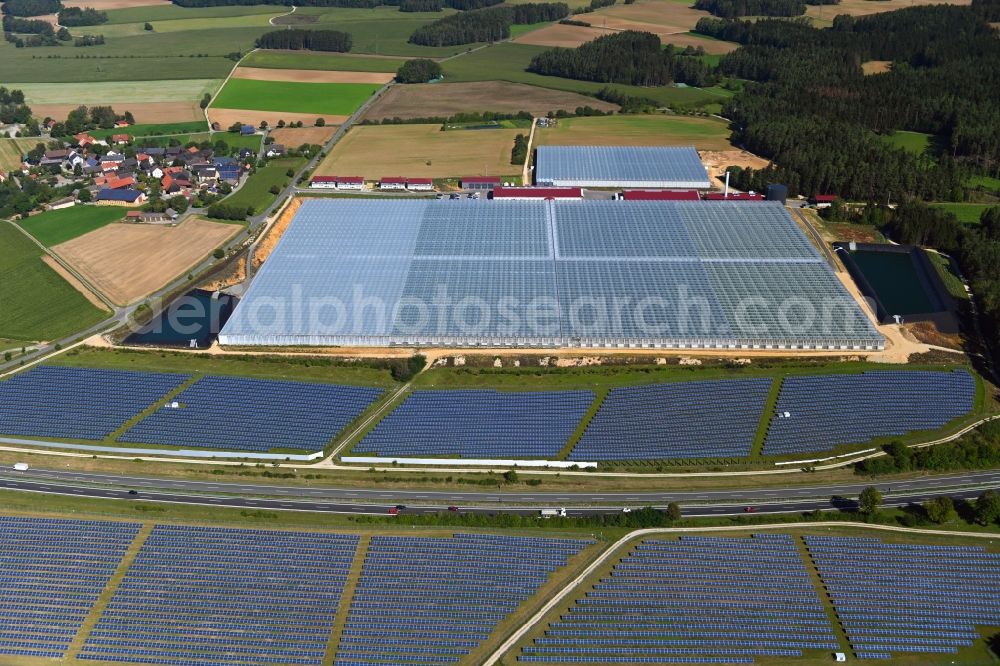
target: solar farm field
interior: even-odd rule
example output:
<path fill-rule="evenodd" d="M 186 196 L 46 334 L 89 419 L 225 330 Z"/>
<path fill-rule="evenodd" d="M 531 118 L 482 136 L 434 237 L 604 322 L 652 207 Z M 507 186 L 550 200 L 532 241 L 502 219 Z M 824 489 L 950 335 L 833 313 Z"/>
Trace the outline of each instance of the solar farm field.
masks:
<path fill-rule="evenodd" d="M 117 207 L 106 207 L 77 205 L 70 208 L 44 212 L 20 221 L 19 224 L 43 244 L 50 247 L 88 233 L 113 222 L 121 220 L 125 215 L 125 209 Z"/>
<path fill-rule="evenodd" d="M 601 146 L 683 146 L 693 145 L 700 150 L 733 150 L 733 145 L 729 141 L 730 131 L 726 122 L 712 118 L 664 115 L 616 115 L 603 117 L 560 118 L 552 127 L 536 129 L 535 146 L 554 145 L 578 146 L 582 145 Z"/>
<path fill-rule="evenodd" d="M 15 340 L 55 340 L 100 322 L 107 314 L 93 305 L 80 293 L 43 262 L 41 250 L 10 224 L 0 221 L 0 325 L 0 337 Z"/>
<path fill-rule="evenodd" d="M 510 165 L 510 155 L 514 140 L 519 131 L 504 129 L 473 131 L 440 131 L 440 125 L 422 125 L 355 126 L 339 142 L 316 170 L 316 175 L 360 175 L 370 179 L 392 176 L 444 178 L 474 175 L 490 175 L 513 176 L 520 173 L 520 165 Z"/>

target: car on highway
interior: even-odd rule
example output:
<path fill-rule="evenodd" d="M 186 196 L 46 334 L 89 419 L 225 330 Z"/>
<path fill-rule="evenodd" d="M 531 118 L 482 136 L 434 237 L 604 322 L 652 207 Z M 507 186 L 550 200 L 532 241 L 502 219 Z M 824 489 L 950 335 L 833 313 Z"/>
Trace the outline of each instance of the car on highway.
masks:
<path fill-rule="evenodd" d="M 406 509 L 406 505 L 398 504 L 394 506 L 397 510 L 401 511 Z"/>
<path fill-rule="evenodd" d="M 632 509 L 630 507 L 626 507 L 622 508 L 622 514 L 627 514 L 632 512 Z"/>
<path fill-rule="evenodd" d="M 130 489 L 128 492 L 129 495 L 138 495 L 138 491 L 134 489 Z"/>
<path fill-rule="evenodd" d="M 401 512 L 398 508 L 394 507 L 390 507 L 388 510 L 388 514 L 391 515 L 397 515 Z"/>
<path fill-rule="evenodd" d="M 745 513 L 752 513 L 756 511 L 756 508 L 752 506 L 747 506 L 743 509 Z"/>
<path fill-rule="evenodd" d="M 13 469 L 16 471 L 26 471 L 29 469 L 29 465 L 26 463 L 19 463 L 21 462 L 13 464 Z"/>
<path fill-rule="evenodd" d="M 457 512 L 459 511 L 459 507 L 453 505 L 448 507 L 448 511 L 451 512 Z"/>

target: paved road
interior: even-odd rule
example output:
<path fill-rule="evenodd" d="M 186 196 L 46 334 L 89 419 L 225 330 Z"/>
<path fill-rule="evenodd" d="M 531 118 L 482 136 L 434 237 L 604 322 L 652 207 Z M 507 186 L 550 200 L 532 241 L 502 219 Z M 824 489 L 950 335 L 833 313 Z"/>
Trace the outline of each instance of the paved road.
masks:
<path fill-rule="evenodd" d="M 137 499 L 202 505 L 349 513 L 385 513 L 390 506 L 405 504 L 410 510 L 424 513 L 440 511 L 445 505 L 455 505 L 465 511 L 494 512 L 500 510 L 531 514 L 544 507 L 567 506 L 571 516 L 619 512 L 622 507 L 663 506 L 672 501 L 682 503 L 686 515 L 731 515 L 744 512 L 746 505 L 753 505 L 758 513 L 782 513 L 853 507 L 852 499 L 868 484 L 863 482 L 837 485 L 716 491 L 617 493 L 444 492 L 413 490 L 370 490 L 350 488 L 308 488 L 217 482 L 200 482 L 38 469 L 21 472 L 0 469 L 0 488 L 100 498 Z M 946 494 L 953 497 L 972 498 L 991 488 L 1000 488 L 1000 471 L 926 477 L 878 485 L 886 495 L 886 506 L 900 506 Z"/>

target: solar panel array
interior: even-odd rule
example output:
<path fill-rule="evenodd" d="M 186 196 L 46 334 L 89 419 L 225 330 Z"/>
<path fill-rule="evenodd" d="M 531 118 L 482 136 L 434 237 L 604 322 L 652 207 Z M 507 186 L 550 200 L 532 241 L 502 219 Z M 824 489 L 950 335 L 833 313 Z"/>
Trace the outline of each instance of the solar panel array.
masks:
<path fill-rule="evenodd" d="M 360 538 L 348 535 L 157 525 L 147 539 L 78 655 L 80 659 L 190 666 L 213 666 L 267 664 L 314 666 L 321 665 Z"/>
<path fill-rule="evenodd" d="M 354 448 L 359 453 L 371 453 L 381 456 L 453 456 L 476 458 L 553 458 L 565 446 L 595 398 L 591 391 L 529 392 L 501 392 L 490 390 L 415 391 Z"/>
<path fill-rule="evenodd" d="M 208 376 L 200 379 L 173 399 L 180 407 L 164 406 L 134 425 L 118 439 L 123 442 L 216 448 L 230 450 L 266 451 L 277 448 L 320 451 L 342 430 L 365 411 L 382 393 L 381 389 L 324 384 L 214 376 Z"/>
<path fill-rule="evenodd" d="M 0 517 L 0 563 L 3 569 L 0 586 L 0 655 L 62 659 L 117 568 L 140 528 L 140 524 L 71 520 L 7 517 Z"/>
<path fill-rule="evenodd" d="M 976 626 L 1000 626 L 1000 554 L 988 553 L 981 547 L 947 546 L 884 543 L 875 538 L 856 538 L 808 536 L 804 540 L 858 659 L 889 659 L 900 653 L 932 654 L 954 653 L 980 639 Z"/>
<path fill-rule="evenodd" d="M 706 169 L 694 147 L 604 146 L 538 146 L 536 153 L 535 183 L 539 185 L 555 186 L 692 188 L 709 189 L 711 185 Z"/>
<path fill-rule="evenodd" d="M 763 533 L 752 538 L 683 537 L 679 540 L 645 540 L 615 565 L 611 574 L 593 585 L 591 589 L 517 657 L 519 662 L 552 663 L 752 663 L 755 657 L 801 657 L 804 650 L 837 650 L 840 646 L 793 536 Z"/>
<path fill-rule="evenodd" d="M 763 451 L 765 455 L 821 451 L 845 444 L 863 443 L 878 437 L 899 436 L 913 431 L 938 428 L 972 411 L 975 392 L 975 381 L 965 369 L 947 372 L 921 371 L 876 371 L 857 374 L 790 377 L 783 381 L 775 413 L 770 424 Z"/>
<path fill-rule="evenodd" d="M 93 440 L 102 440 L 188 379 L 187 375 L 49 366 L 39 366 L 0 383 L 0 434 Z"/>
<path fill-rule="evenodd" d="M 609 392 L 580 440 L 572 450 L 568 459 L 586 461 L 749 456 L 772 383 L 770 377 L 737 380 L 693 381 L 615 388 Z"/>
<path fill-rule="evenodd" d="M 414 664 L 434 666 L 456 663 L 482 643 L 496 627 L 544 584 L 551 574 L 594 541 L 467 534 L 457 534 L 452 538 L 373 536 L 355 592 L 333 666 L 359 666 L 371 664 Z"/>
<path fill-rule="evenodd" d="M 785 210 L 777 202 L 751 207 L 731 202 L 611 201 L 388 201 L 320 200 L 305 202 L 219 337 L 227 345 L 402 345 L 547 347 L 790 348 L 874 349 L 884 345 L 881 338 Z"/>

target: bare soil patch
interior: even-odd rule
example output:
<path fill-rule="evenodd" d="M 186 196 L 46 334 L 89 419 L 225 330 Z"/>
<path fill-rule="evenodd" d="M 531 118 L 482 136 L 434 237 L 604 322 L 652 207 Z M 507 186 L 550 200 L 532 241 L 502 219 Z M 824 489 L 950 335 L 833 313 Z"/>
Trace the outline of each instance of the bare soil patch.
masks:
<path fill-rule="evenodd" d="M 383 84 L 390 81 L 395 77 L 392 73 L 373 72 L 335 71 L 287 69 L 274 69 L 243 67 L 239 67 L 232 73 L 234 78 L 257 80 L 314 83 L 368 83 Z"/>
<path fill-rule="evenodd" d="M 661 35 L 661 39 L 666 43 L 681 47 L 691 46 L 696 47 L 702 47 L 707 54 L 720 55 L 727 54 L 739 48 L 738 44 L 731 42 L 708 39 L 687 33 L 678 33 L 665 36 Z"/>
<path fill-rule="evenodd" d="M 330 115 L 318 116 L 314 114 L 235 109 L 208 108 L 210 121 L 219 123 L 223 130 L 235 123 L 244 123 L 258 126 L 261 121 L 265 121 L 272 127 L 276 126 L 279 120 L 283 120 L 287 123 L 301 121 L 307 125 L 313 125 L 318 117 L 323 117 L 327 126 L 339 125 L 346 121 L 349 116 L 337 115 Z"/>
<path fill-rule="evenodd" d="M 884 61 L 875 60 L 871 61 L 868 61 L 862 64 L 863 74 L 868 75 L 889 72 L 891 65 L 891 61 Z"/>
<path fill-rule="evenodd" d="M 903 324 L 907 331 L 917 340 L 923 343 L 957 350 L 961 350 L 963 346 L 962 337 L 958 334 L 947 334 L 940 331 L 933 322 L 926 321 Z"/>
<path fill-rule="evenodd" d="M 83 295 L 91 304 L 100 309 L 106 311 L 108 307 L 95 294 L 71 273 L 65 269 L 62 265 L 49 255 L 46 254 L 42 256 L 42 261 L 58 274 L 75 289 Z"/>
<path fill-rule="evenodd" d="M 524 84 L 496 81 L 483 82 L 422 84 L 393 86 L 366 112 L 366 119 L 403 118 L 418 118 L 436 116 L 450 116 L 456 113 L 490 111 L 512 113 L 525 110 L 537 115 L 543 115 L 549 111 L 570 110 L 586 105 L 603 110 L 617 110 L 616 105 L 575 93 L 552 90 Z"/>
<path fill-rule="evenodd" d="M 701 151 L 700 155 L 703 163 L 708 171 L 711 182 L 721 189 L 724 184 L 726 168 L 730 166 L 739 166 L 745 168 L 761 169 L 767 166 L 769 161 L 746 151 L 735 150 L 727 151 Z"/>
<path fill-rule="evenodd" d="M 240 231 L 241 226 L 191 218 L 175 227 L 125 224 L 111 224 L 55 247 L 55 251 L 115 303 L 124 305 L 138 300 L 155 291 L 189 270 L 205 257 Z"/>
<path fill-rule="evenodd" d="M 201 284 L 198 288 L 209 291 L 215 291 L 225 289 L 241 283 L 246 280 L 246 257 L 241 255 L 226 273 L 210 281 Z"/>
<path fill-rule="evenodd" d="M 302 199 L 297 197 L 291 200 L 284 210 L 267 231 L 265 235 L 260 241 L 254 251 L 253 262 L 254 269 L 259 268 L 267 259 L 287 229 L 302 203 Z M 244 278 L 246 268 L 244 263 Z"/>
<path fill-rule="evenodd" d="M 325 144 L 337 130 L 337 126 L 325 126 L 323 127 L 283 128 L 272 130 L 270 134 L 276 142 L 281 143 L 287 146 L 296 147 L 306 143 L 320 145 Z"/>
<path fill-rule="evenodd" d="M 130 111 L 139 124 L 161 124 L 192 121 L 204 119 L 204 115 L 197 101 L 178 101 L 176 102 L 162 102 L 128 103 L 127 105 L 115 104 L 116 110 L 120 108 L 121 112 Z M 42 118 L 47 116 L 58 119 L 65 119 L 71 110 L 77 108 L 80 104 L 31 104 L 32 110 L 37 117 Z"/>

